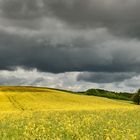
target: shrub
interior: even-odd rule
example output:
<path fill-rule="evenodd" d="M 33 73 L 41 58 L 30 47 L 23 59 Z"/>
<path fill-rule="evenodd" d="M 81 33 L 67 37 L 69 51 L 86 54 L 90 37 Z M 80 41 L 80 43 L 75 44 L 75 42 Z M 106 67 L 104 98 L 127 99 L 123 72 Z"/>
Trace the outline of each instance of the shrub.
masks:
<path fill-rule="evenodd" d="M 137 92 L 137 93 L 134 94 L 132 98 L 134 103 L 136 103 L 138 106 L 140 103 L 140 88 Z"/>

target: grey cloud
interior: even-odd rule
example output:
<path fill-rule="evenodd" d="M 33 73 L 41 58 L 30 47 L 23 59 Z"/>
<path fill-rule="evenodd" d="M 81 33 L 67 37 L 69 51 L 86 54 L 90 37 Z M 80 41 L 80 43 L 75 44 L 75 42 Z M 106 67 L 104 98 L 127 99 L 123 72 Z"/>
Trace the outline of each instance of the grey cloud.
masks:
<path fill-rule="evenodd" d="M 8 71 L 6 70 L 0 71 L 0 85 L 20 85 L 30 86 L 28 85 L 35 86 L 45 86 L 55 88 L 65 89 L 69 90 L 78 91 L 84 91 L 91 88 L 99 88 L 114 91 L 116 91 L 121 92 L 119 91 L 125 92 L 123 91 L 130 92 L 135 92 L 139 87 L 139 85 L 140 75 L 135 76 L 130 79 L 126 79 L 125 81 L 112 83 L 97 83 L 82 81 L 77 81 L 77 76 L 81 73 L 77 72 L 69 72 L 58 74 L 46 73 L 37 71 L 36 69 L 30 70 L 26 70 L 19 68 L 13 71 Z M 132 75 L 132 73 L 129 74 Z M 128 84 L 132 83 L 131 84 L 131 85 Z"/>
<path fill-rule="evenodd" d="M 112 41 L 109 36 L 105 29 L 100 32 L 83 32 L 77 35 L 73 35 L 74 31 L 69 32 L 69 34 L 64 34 L 68 31 L 58 33 L 57 36 L 50 34 L 46 34 L 46 39 L 41 36 L 28 36 L 28 32 L 22 35 L 14 32 L 11 33 L 3 31 L 0 32 L 0 58 L 1 62 L 0 65 L 0 69 L 7 69 L 11 70 L 19 66 L 29 69 L 36 68 L 41 71 L 57 73 L 71 71 L 83 71 L 106 72 L 139 72 L 140 66 L 140 58 L 139 54 L 140 48 L 139 49 L 140 42 L 136 40 L 122 40 L 112 37 Z M 69 39 L 72 34 L 73 38 Z M 103 36 L 99 38 L 98 36 Z M 55 39 L 61 37 L 57 40 Z"/>
<path fill-rule="evenodd" d="M 59 74 L 55 74 L 44 72 L 40 72 L 35 69 L 31 70 L 27 70 L 20 68 L 15 69 L 17 70 L 11 71 L 3 70 L 2 72 L 0 69 L 0 85 L 11 85 L 30 86 L 28 85 L 35 86 L 45 86 L 55 88 L 65 89 L 70 90 L 76 90 L 74 91 L 80 90 L 84 90 L 83 87 L 88 88 L 86 87 L 90 85 L 80 85 L 83 83 L 78 83 L 76 80 L 76 78 L 78 74 L 78 72 L 71 72 Z"/>
<path fill-rule="evenodd" d="M 24 20 L 28 20 L 30 22 L 34 19 L 39 19 L 39 22 L 40 21 L 42 17 L 47 17 L 56 18 L 60 20 L 77 29 L 96 28 L 101 27 L 105 27 L 109 29 L 113 34 L 120 35 L 124 34 L 125 35 L 139 38 L 140 32 L 139 33 L 140 25 L 139 11 L 140 1 L 138 0 L 132 0 L 134 1 L 128 0 L 105 0 L 107 1 L 99 0 L 70 0 L 72 1 L 66 0 L 14 0 L 2 0 L 1 5 L 2 16 L 7 18 L 9 19 L 20 20 L 20 23 L 23 25 Z M 34 25 L 33 22 L 32 25 Z"/>
<path fill-rule="evenodd" d="M 105 0 L 107 1 L 99 0 L 35 0 L 1 0 L 0 3 L 0 69 L 12 70 L 19 66 L 28 69 L 32 69 L 36 68 L 41 71 L 56 73 L 59 73 L 71 71 L 79 71 L 100 72 L 96 76 L 90 75 L 88 79 L 92 82 L 92 77 L 96 78 L 96 83 L 120 81 L 124 79 L 131 78 L 128 73 L 139 73 L 140 69 L 140 43 L 139 39 L 127 38 L 132 36 L 138 38 L 139 38 L 140 32 L 139 28 L 140 24 L 139 10 L 140 2 L 137 0 Z M 101 72 L 105 73 L 104 82 L 99 78 L 102 77 Z M 126 72 L 126 74 L 121 75 L 122 72 Z M 122 34 L 126 36 L 121 37 Z M 36 80 L 39 82 L 40 78 Z"/>
<path fill-rule="evenodd" d="M 100 23 L 100 22 L 109 23 L 116 22 L 116 21 L 120 22 L 122 21 L 123 22 L 134 21 L 138 19 L 139 6 L 140 2 L 138 0 L 134 0 L 133 2 L 129 0 L 106 0 L 105 2 L 101 0 L 86 0 L 88 1 L 82 0 L 70 0 L 72 1 L 66 0 L 45 0 L 44 3 L 49 6 L 52 11 L 56 16 L 60 17 L 65 20 L 66 19 L 71 22 L 86 22 L 90 24 L 91 22 L 91 24 L 95 22 Z"/>
<path fill-rule="evenodd" d="M 38 18 L 43 15 L 41 0 L 23 0 L 25 1 L 21 0 L 4 0 L 0 3 L 1 5 L 2 15 L 7 18 L 14 19 L 27 20 L 31 20 L 35 18 Z"/>
<path fill-rule="evenodd" d="M 35 70 L 26 71 L 26 70 L 19 68 L 17 69 L 16 69 L 13 71 L 8 71 L 6 70 L 0 71 L 0 85 L 20 85 L 18 86 L 25 85 L 33 85 L 35 86 L 40 85 L 40 87 L 43 82 L 45 83 L 46 82 L 44 78 L 42 77 L 45 76 L 41 73 L 39 73 Z"/>
<path fill-rule="evenodd" d="M 104 72 L 95 73 L 83 72 L 85 73 L 80 73 L 77 78 L 78 81 L 92 82 L 95 83 L 109 83 L 118 82 L 122 82 L 122 81 L 130 79 L 135 76 L 139 74 L 133 73 L 121 73 L 123 72 L 117 73 L 104 73 L 106 72 L 102 73 Z"/>
<path fill-rule="evenodd" d="M 46 82 L 44 78 L 43 77 L 39 77 L 35 79 L 29 84 L 33 86 L 40 85 L 41 87 L 42 83 L 45 83 Z M 26 84 L 25 82 L 24 84 Z"/>
<path fill-rule="evenodd" d="M 11 76 L 10 78 L 0 77 L 0 85 L 21 85 L 26 82 L 22 79 L 20 78 L 18 78 Z"/>
<path fill-rule="evenodd" d="M 106 0 L 105 2 L 101 0 L 70 0 L 72 1 L 66 0 L 23 0 L 25 1 L 19 0 L 2 0 L 1 5 L 2 10 L 6 17 L 17 18 L 23 18 L 23 19 L 28 17 L 30 18 L 34 17 L 38 17 L 41 15 L 45 15 L 49 13 L 57 17 L 65 20 L 71 22 L 83 23 L 92 24 L 95 22 L 100 23 L 107 23 L 111 24 L 113 22 L 114 24 L 117 20 L 119 22 L 117 23 L 124 22 L 129 22 L 139 21 L 139 7 L 140 3 L 139 0 L 132 0 L 134 1 L 126 0 Z"/>
<path fill-rule="evenodd" d="M 123 83 L 128 87 L 131 87 L 137 89 L 139 89 L 140 87 L 140 75 L 136 76 L 135 76 L 130 79 L 131 80 L 127 80 Z"/>
<path fill-rule="evenodd" d="M 140 1 L 138 0 L 133 0 L 133 2 L 129 0 L 108 0 L 104 1 L 100 0 L 71 0 L 69 3 L 69 0 L 52 0 L 50 1 L 48 0 L 44 1 L 49 7 L 55 17 L 59 18 L 64 21 L 73 26 L 75 26 L 79 28 L 84 28 L 91 27 L 89 28 L 95 27 L 93 28 L 102 27 L 106 27 L 115 34 L 118 35 L 124 34 L 127 36 L 139 37 L 140 33 L 139 31 L 140 27 L 140 20 L 139 15 L 140 9 L 139 11 Z"/>

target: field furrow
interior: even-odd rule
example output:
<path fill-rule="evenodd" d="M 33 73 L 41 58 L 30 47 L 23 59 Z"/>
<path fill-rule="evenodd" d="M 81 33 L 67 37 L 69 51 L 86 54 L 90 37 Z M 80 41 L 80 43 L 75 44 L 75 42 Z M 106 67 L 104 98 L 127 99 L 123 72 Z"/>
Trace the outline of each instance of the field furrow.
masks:
<path fill-rule="evenodd" d="M 130 102 L 115 100 L 99 97 L 91 96 L 77 95 L 66 92 L 56 90 L 48 89 L 39 89 L 37 90 L 33 88 L 29 89 L 26 88 L 22 89 L 13 87 L 11 91 L 11 86 L 7 90 L 4 86 L 4 89 L 0 91 L 0 139 L 3 140 L 140 140 L 140 121 L 140 117 L 139 106 L 134 105 Z"/>

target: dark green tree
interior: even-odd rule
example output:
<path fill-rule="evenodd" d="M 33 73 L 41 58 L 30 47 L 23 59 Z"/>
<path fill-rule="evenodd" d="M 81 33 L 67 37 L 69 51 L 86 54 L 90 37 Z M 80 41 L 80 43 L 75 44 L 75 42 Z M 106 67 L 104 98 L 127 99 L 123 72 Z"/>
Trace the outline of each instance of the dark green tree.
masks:
<path fill-rule="evenodd" d="M 140 105 L 140 88 L 132 97 L 133 102 L 138 105 Z"/>

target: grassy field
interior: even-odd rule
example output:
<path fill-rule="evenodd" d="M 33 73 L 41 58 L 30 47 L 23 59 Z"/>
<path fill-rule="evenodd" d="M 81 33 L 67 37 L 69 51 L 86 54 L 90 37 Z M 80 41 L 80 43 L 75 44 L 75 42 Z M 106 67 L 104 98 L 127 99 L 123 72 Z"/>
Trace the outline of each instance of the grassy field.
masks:
<path fill-rule="evenodd" d="M 72 94 L 67 92 L 44 88 L 22 87 L 0 87 L 0 140 L 140 140 L 140 108 L 130 102 L 115 100 L 99 97 L 79 95 Z"/>

